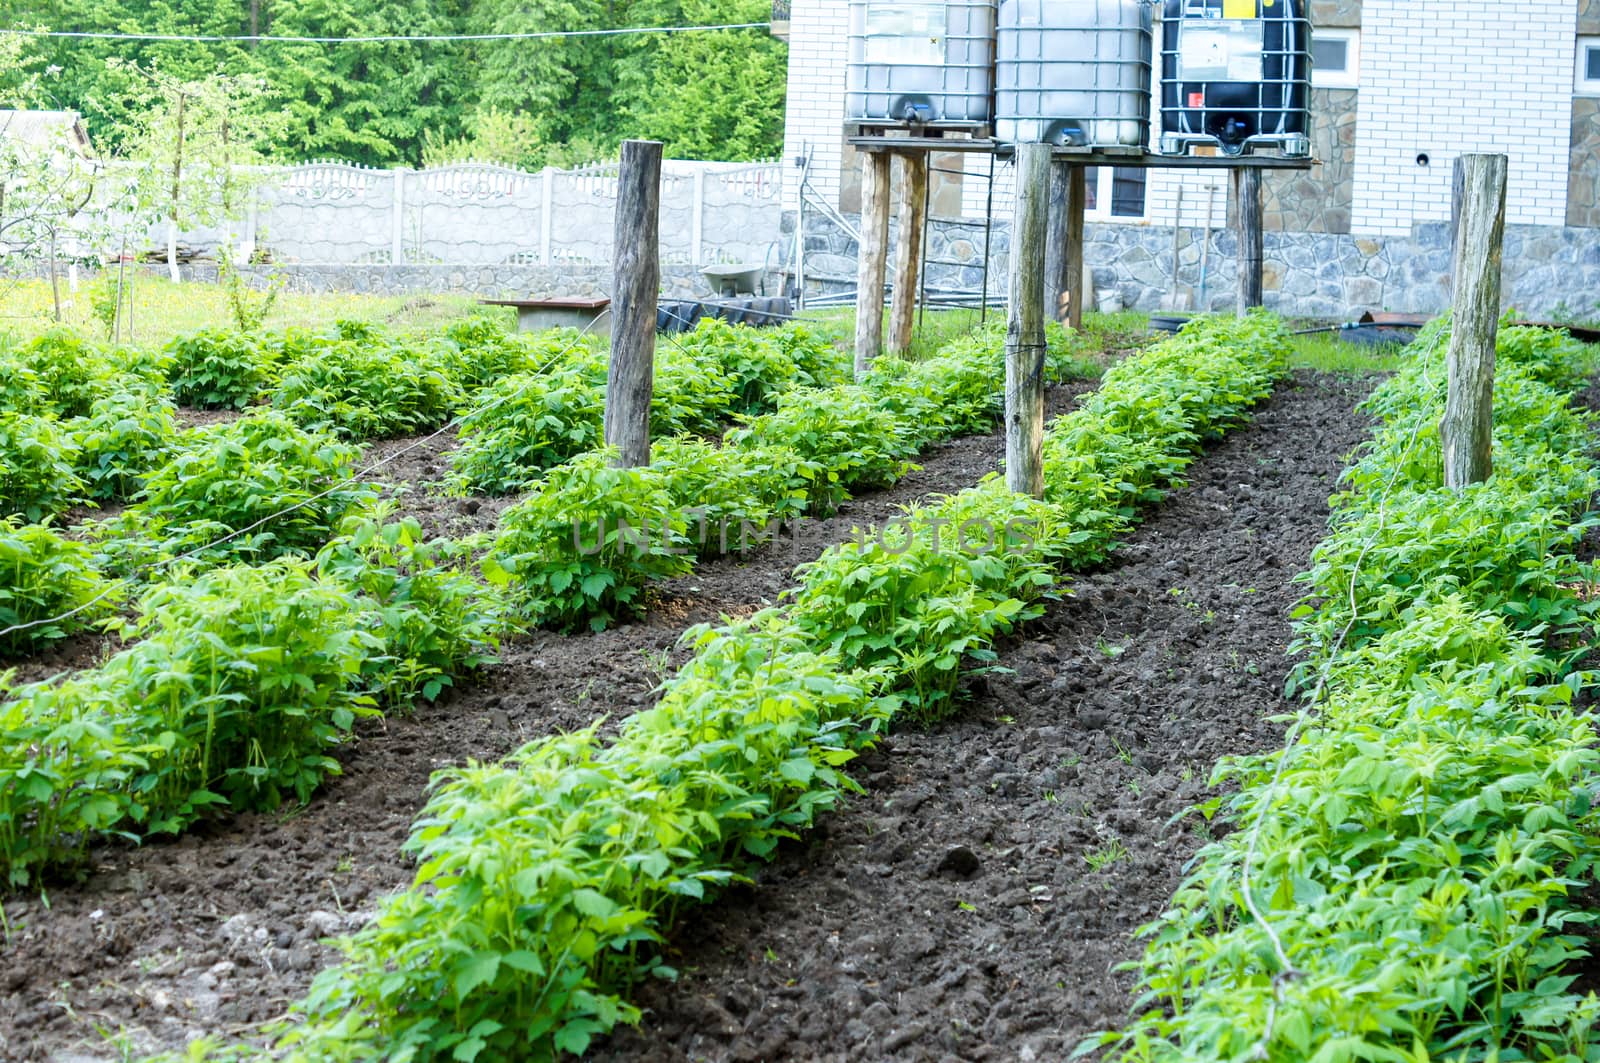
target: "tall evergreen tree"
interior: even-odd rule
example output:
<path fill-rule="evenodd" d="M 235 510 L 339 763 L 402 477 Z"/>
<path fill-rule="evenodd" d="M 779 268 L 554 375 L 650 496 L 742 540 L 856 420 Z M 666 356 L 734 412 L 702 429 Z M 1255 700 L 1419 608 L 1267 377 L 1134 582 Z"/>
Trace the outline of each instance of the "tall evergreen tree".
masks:
<path fill-rule="evenodd" d="M 775 155 L 781 150 L 787 74 L 787 47 L 764 29 L 678 34 L 663 38 L 647 71 L 629 71 L 626 78 L 628 124 L 635 134 L 663 140 L 668 157 L 744 161 Z M 766 0 L 682 0 L 684 24 L 704 25 L 737 24 L 764 20 L 769 10 Z"/>
<path fill-rule="evenodd" d="M 426 148 L 432 157 L 490 149 L 525 166 L 564 165 L 609 155 L 625 135 L 662 138 L 676 156 L 740 159 L 775 153 L 781 142 L 785 46 L 761 31 L 734 33 L 565 37 L 513 41 L 326 43 L 147 41 L 24 37 L 17 62 L 0 65 L 0 94 L 25 94 L 30 105 L 78 110 L 101 150 L 122 152 L 154 99 L 138 68 L 180 81 L 253 73 L 266 83 L 255 108 L 278 119 L 265 153 L 284 162 L 331 156 L 374 165 L 418 164 Z M 763 21 L 767 0 L 0 0 L 0 26 L 86 31 L 214 36 L 365 37 L 544 32 Z M 527 140 L 526 151 L 506 143 L 508 130 Z"/>
<path fill-rule="evenodd" d="M 355 44 L 265 43 L 252 56 L 254 68 L 272 81 L 287 120 L 277 149 L 291 158 L 334 157 L 367 164 L 419 163 L 425 131 L 433 130 L 435 137 L 460 132 L 474 90 L 473 78 L 465 65 L 465 48 L 454 42 L 396 42 Z M 377 4 L 351 0 L 271 0 L 271 32 L 277 36 L 309 37 L 440 36 L 459 33 L 461 18 L 455 4 L 421 0 L 389 0 Z"/>

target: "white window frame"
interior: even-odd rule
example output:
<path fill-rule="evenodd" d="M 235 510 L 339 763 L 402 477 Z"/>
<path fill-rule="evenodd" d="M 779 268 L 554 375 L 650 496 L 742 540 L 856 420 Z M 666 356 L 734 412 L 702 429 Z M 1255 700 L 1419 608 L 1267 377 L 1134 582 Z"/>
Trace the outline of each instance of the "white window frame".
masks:
<path fill-rule="evenodd" d="M 1085 209 L 1085 219 L 1090 221 L 1115 223 L 1134 224 L 1145 222 L 1149 218 L 1151 189 L 1148 169 L 1146 173 L 1145 193 L 1142 212 L 1137 215 L 1111 214 L 1115 163 L 1096 165 L 1094 177 L 1094 209 Z"/>
<path fill-rule="evenodd" d="M 1360 30 L 1354 29 L 1313 28 L 1312 33 L 1313 41 L 1342 41 L 1346 47 L 1346 68 L 1339 71 L 1325 71 L 1312 64 L 1312 86 L 1316 88 L 1342 88 L 1353 89 L 1359 87 L 1360 60 Z"/>
<path fill-rule="evenodd" d="M 1587 64 L 1588 52 L 1592 49 L 1600 49 L 1600 36 L 1579 36 L 1577 43 L 1575 69 L 1575 93 L 1579 95 L 1600 95 L 1600 78 L 1587 78 Z"/>

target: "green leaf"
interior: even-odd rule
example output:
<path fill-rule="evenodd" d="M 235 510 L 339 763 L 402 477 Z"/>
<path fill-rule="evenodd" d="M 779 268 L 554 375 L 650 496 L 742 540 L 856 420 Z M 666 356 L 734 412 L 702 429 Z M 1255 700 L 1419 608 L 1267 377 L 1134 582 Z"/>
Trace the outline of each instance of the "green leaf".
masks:
<path fill-rule="evenodd" d="M 472 954 L 463 961 L 457 964 L 453 983 L 457 999 L 464 1000 L 478 987 L 493 980 L 498 973 L 502 958 L 498 952 L 480 951 Z"/>
<path fill-rule="evenodd" d="M 573 904 L 583 914 L 594 918 L 607 919 L 614 915 L 618 909 L 617 904 L 602 893 L 590 888 L 581 888 L 573 891 Z"/>

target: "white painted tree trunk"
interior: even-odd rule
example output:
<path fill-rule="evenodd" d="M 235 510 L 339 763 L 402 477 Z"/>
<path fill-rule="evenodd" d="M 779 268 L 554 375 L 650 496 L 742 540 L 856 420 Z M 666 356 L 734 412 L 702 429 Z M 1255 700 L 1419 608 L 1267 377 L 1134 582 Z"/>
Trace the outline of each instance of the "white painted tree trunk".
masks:
<path fill-rule="evenodd" d="M 170 279 L 175 283 L 181 283 L 181 275 L 177 259 L 177 226 L 175 220 L 169 219 L 167 229 L 167 255 Z"/>

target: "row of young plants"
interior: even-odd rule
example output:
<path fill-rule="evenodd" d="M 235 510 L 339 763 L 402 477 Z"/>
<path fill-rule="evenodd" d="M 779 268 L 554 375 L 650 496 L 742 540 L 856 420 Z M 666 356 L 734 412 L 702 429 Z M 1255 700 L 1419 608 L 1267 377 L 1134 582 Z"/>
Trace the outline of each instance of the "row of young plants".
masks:
<path fill-rule="evenodd" d="M 649 467 L 615 468 L 608 451 L 596 450 L 549 470 L 525 500 L 506 510 L 482 564 L 485 577 L 506 589 L 517 611 L 530 622 L 564 629 L 601 628 L 638 610 L 651 583 L 690 572 L 697 556 L 740 551 L 769 542 L 785 524 L 805 514 L 829 514 L 854 491 L 891 486 L 911 468 L 911 458 L 933 441 L 991 428 L 999 413 L 999 332 L 989 328 L 945 346 L 935 357 L 919 362 L 887 361 L 861 382 L 799 388 L 766 397 L 767 412 L 746 416 L 719 441 L 685 436 L 655 445 Z"/>
<path fill-rule="evenodd" d="M 80 608 L 78 615 L 3 640 L 7 649 L 22 648 L 104 620 L 124 604 L 102 574 L 127 575 L 153 560 L 182 559 L 136 601 L 133 621 L 112 622 L 133 644 L 100 666 L 59 681 L 12 689 L 0 709 L 0 866 L 11 885 L 25 885 L 49 869 L 73 866 L 96 837 L 178 832 L 212 807 L 270 808 L 289 795 L 302 800 L 335 763 L 326 755 L 364 712 L 435 696 L 449 680 L 487 660 L 496 641 L 524 623 L 504 610 L 505 595 L 470 576 L 474 543 L 422 542 L 416 524 L 383 520 L 376 486 L 350 480 L 360 452 L 352 445 L 263 407 L 235 421 L 194 429 L 171 457 L 148 475 L 136 501 L 81 542 L 41 525 L 0 525 L 0 618 L 15 624 Z M 764 377 L 739 350 L 811 344 L 800 328 L 764 335 L 725 327 L 717 338 L 731 365 L 725 377 L 743 394 L 776 394 L 788 382 Z"/>
<path fill-rule="evenodd" d="M 267 560 L 285 554 L 309 556 L 332 536 L 339 522 L 373 501 L 376 485 L 347 483 L 360 452 L 344 438 L 376 433 L 349 430 L 382 416 L 409 428 L 449 415 L 446 407 L 435 408 L 419 422 L 402 383 L 418 361 L 399 339 L 381 336 L 372 326 L 345 322 L 319 336 L 292 330 L 261 342 L 241 333 L 209 332 L 176 340 L 163 350 L 103 347 L 61 328 L 0 350 L 0 448 L 7 454 L 0 480 L 0 630 L 70 613 L 62 620 L 0 636 L 0 654 L 22 653 L 101 621 L 125 603 L 108 592 L 107 576 L 124 576 L 151 562 L 188 553 L 225 536 L 233 536 L 194 555 L 196 561 Z M 523 368 L 557 348 L 508 336 L 492 321 L 475 317 L 427 338 L 425 365 L 447 364 L 463 389 Z M 238 421 L 182 430 L 176 418 L 177 401 L 210 406 L 247 404 L 269 379 L 268 366 L 283 362 L 304 369 L 278 380 L 280 410 L 256 409 Z M 73 505 L 129 503 L 115 519 L 64 533 L 47 522 Z M 339 377 L 346 390 L 310 390 L 293 382 L 318 371 Z M 261 520 L 292 506 L 290 513 L 266 526 Z M 373 375 L 361 377 L 348 372 L 357 362 Z M 340 418 L 309 415 L 336 406 Z"/>
<path fill-rule="evenodd" d="M 242 410 L 265 402 L 302 429 L 352 443 L 432 429 L 473 408 L 484 389 L 503 378 L 564 360 L 575 347 L 589 364 L 600 358 L 598 341 L 567 330 L 531 336 L 508 335 L 497 321 L 475 316 L 434 333 L 396 337 L 369 323 L 342 321 L 319 333 L 295 328 L 263 335 L 224 330 L 205 330 L 178 338 L 161 349 L 107 348 L 66 329 L 53 329 L 19 345 L 0 342 L 0 440 L 11 458 L 0 472 L 0 516 L 37 522 L 74 506 L 130 501 L 138 497 L 148 475 L 183 450 L 188 438 L 175 417 L 177 407 Z"/>
<path fill-rule="evenodd" d="M 435 696 L 444 683 L 488 659 L 496 640 L 529 623 L 597 626 L 638 605 L 647 580 L 687 570 L 693 557 L 680 515 L 690 500 L 757 523 L 804 508 L 811 479 L 827 485 L 821 496 L 836 502 L 849 486 L 886 483 L 903 472 L 916 448 L 931 439 L 993 421 L 996 367 L 991 345 L 969 342 L 934 360 L 885 372 L 882 404 L 857 385 L 780 394 L 783 382 L 762 377 L 776 359 L 728 372 L 742 395 L 765 395 L 778 409 L 747 421 L 726 448 L 693 439 L 664 442 L 656 465 L 640 470 L 613 469 L 604 450 L 559 467 L 507 520 L 483 565 L 490 587 L 469 576 L 477 541 L 421 543 L 416 525 L 373 516 L 374 488 L 354 482 L 314 493 L 281 471 L 323 463 L 320 479 L 340 484 L 356 453 L 350 445 L 300 429 L 272 409 L 199 431 L 213 446 L 189 450 L 151 477 L 140 500 L 123 514 L 128 536 L 110 539 L 112 559 L 127 565 L 185 550 L 186 562 L 139 600 L 135 619 L 120 626 L 133 644 L 100 666 L 67 679 L 19 688 L 0 709 L 0 865 L 13 885 L 27 885 L 43 870 L 73 865 L 96 837 L 180 832 L 211 807 L 272 807 L 291 794 L 301 801 L 336 764 L 327 755 L 363 712 Z M 610 540 L 587 548 L 574 533 L 574 520 L 593 510 Z M 677 539 L 634 545 L 625 523 L 676 528 Z M 898 427 L 882 442 L 888 407 L 920 415 L 920 428 Z M 705 334 L 730 349 L 744 337 L 725 327 Z M 85 545 L 58 539 L 58 550 L 86 558 Z M 265 556 L 266 566 L 205 567 Z M 793 347 L 809 341 L 802 331 L 776 333 Z M 243 528 L 247 534 L 210 547 L 218 535 Z M 102 587 L 94 577 L 75 590 L 85 596 Z M 299 609 L 300 592 L 326 608 Z M 182 519 L 209 505 L 210 520 Z M 260 523 L 292 502 L 291 514 Z M 340 524 L 346 534 L 322 546 Z"/>
<path fill-rule="evenodd" d="M 29 415 L 44 427 L 7 467 L 13 473 L 33 457 L 53 468 L 49 492 L 32 496 L 40 505 L 0 524 L 8 565 L 0 569 L 0 629 L 72 612 L 65 620 L 0 637 L 0 652 L 21 652 L 99 621 L 120 605 L 106 591 L 105 576 L 123 577 L 175 556 L 207 564 L 313 555 L 343 519 L 371 505 L 380 487 L 351 479 L 360 457 L 352 428 L 392 414 L 395 426 L 409 431 L 449 415 L 449 407 L 434 408 L 427 421 L 405 420 L 403 372 L 377 361 L 414 363 L 370 326 L 342 321 L 334 332 L 317 338 L 291 330 L 264 346 L 296 353 L 285 364 L 302 368 L 276 377 L 273 408 L 253 408 L 238 420 L 180 431 L 157 379 L 178 366 L 173 385 L 193 402 L 222 392 L 197 392 L 198 366 L 209 366 L 211 386 L 242 378 L 254 381 L 263 346 L 234 333 L 208 333 L 176 340 L 154 377 L 105 397 L 56 388 L 90 404 L 90 415 L 50 428 L 49 414 Z M 446 329 L 427 350 L 448 368 L 447 377 L 478 389 L 478 406 L 467 418 L 459 465 L 497 469 L 491 484 L 526 483 L 551 464 L 597 443 L 605 374 L 603 353 L 573 333 L 512 337 L 479 318 Z M 790 387 L 811 385 L 837 369 L 838 354 L 802 326 L 760 331 L 713 322 L 664 353 L 658 397 L 664 432 L 710 429 L 736 409 L 756 408 Z M 23 524 L 82 499 L 86 486 L 97 499 L 129 503 L 113 520 L 88 524 L 72 537 L 45 526 Z M 91 366 L 107 354 L 66 334 L 49 334 L 21 349 L 16 364 L 79 354 Z M 341 381 L 318 389 L 317 409 L 339 408 L 330 422 L 309 417 L 304 381 L 310 373 Z M 581 379 L 584 414 L 576 417 L 556 380 Z M 697 422 L 689 419 L 699 390 L 710 396 Z M 100 366 L 83 380 L 124 380 Z"/>
<path fill-rule="evenodd" d="M 414 520 L 385 520 L 381 512 L 351 518 L 313 560 L 288 557 L 257 565 L 180 569 L 142 594 L 133 618 L 115 625 L 129 645 L 99 665 L 55 680 L 11 688 L 0 675 L 0 872 L 12 888 L 38 883 L 44 875 L 79 866 L 89 844 L 107 838 L 178 833 L 213 809 L 272 809 L 288 799 L 304 801 L 326 775 L 339 771 L 328 751 L 348 738 L 356 719 L 434 697 L 456 677 L 489 660 L 507 627 L 496 598 L 466 573 L 446 542 L 425 542 Z"/>
<path fill-rule="evenodd" d="M 368 927 L 341 942 L 347 961 L 322 973 L 269 1054 L 295 1059 L 532 1060 L 585 1051 L 594 1036 L 640 1016 L 626 998 L 641 978 L 673 976 L 657 950 L 683 906 L 705 900 L 857 786 L 841 769 L 901 713 L 933 718 L 950 712 L 963 666 L 983 666 L 994 638 L 1034 612 L 1066 570 L 1102 557 L 1144 504 L 1177 481 L 1202 440 L 1240 421 L 1282 370 L 1287 338 L 1275 320 L 1255 315 L 1246 321 L 1208 320 L 1109 371 L 1098 393 L 1054 426 L 1046 449 L 1047 498 L 1017 497 L 997 479 L 906 512 L 898 538 L 868 537 L 832 548 L 799 572 L 799 585 L 784 604 L 746 619 L 690 631 L 693 657 L 661 690 L 657 705 L 628 719 L 611 740 L 592 728 L 531 743 L 503 762 L 442 771 L 405 847 L 420 863 L 412 888 L 387 898 Z M 884 372 L 904 385 L 887 404 L 960 418 L 965 376 L 898 365 Z M 980 527 L 995 533 L 986 543 L 957 533 L 932 547 L 936 530 Z M 209 1045 L 191 1055 L 252 1056 L 259 1050 Z"/>
<path fill-rule="evenodd" d="M 1594 1060 L 1600 1057 L 1600 1000 L 1577 985 L 1593 918 L 1579 894 L 1591 880 L 1600 826 L 1592 808 L 1600 760 L 1590 716 L 1572 701 L 1593 676 L 1580 668 L 1596 637 L 1592 569 L 1577 556 L 1600 480 L 1594 464 L 1594 419 L 1569 404 L 1581 349 L 1551 333 L 1502 325 L 1495 388 L 1494 472 L 1490 480 L 1458 492 L 1444 488 L 1438 423 L 1445 407 L 1445 324 L 1435 324 L 1417 341 L 1414 362 L 1378 388 L 1365 407 L 1379 422 L 1334 499 L 1330 534 L 1314 553 L 1296 648 L 1307 652 L 1294 685 L 1313 696 L 1284 751 L 1227 760 L 1212 779 L 1239 789 L 1203 808 L 1207 817 L 1223 809 L 1232 831 L 1203 848 L 1169 911 L 1142 932 L 1151 940 L 1138 969 L 1146 1011 L 1129 1028 L 1084 1045 L 1113 1044 L 1123 1060 Z"/>
<path fill-rule="evenodd" d="M 708 318 L 692 332 L 681 337 L 665 336 L 658 340 L 652 391 L 651 430 L 655 438 L 718 434 L 732 419 L 769 412 L 780 396 L 796 389 L 826 387 L 845 381 L 851 365 L 839 349 L 804 324 L 766 331 L 742 328 Z M 457 490 L 501 495 L 528 488 L 547 470 L 597 447 L 601 440 L 607 366 L 604 355 L 597 351 L 569 361 L 558 371 L 530 371 L 508 375 L 489 387 L 460 423 L 461 446 L 451 454 L 451 483 Z"/>

